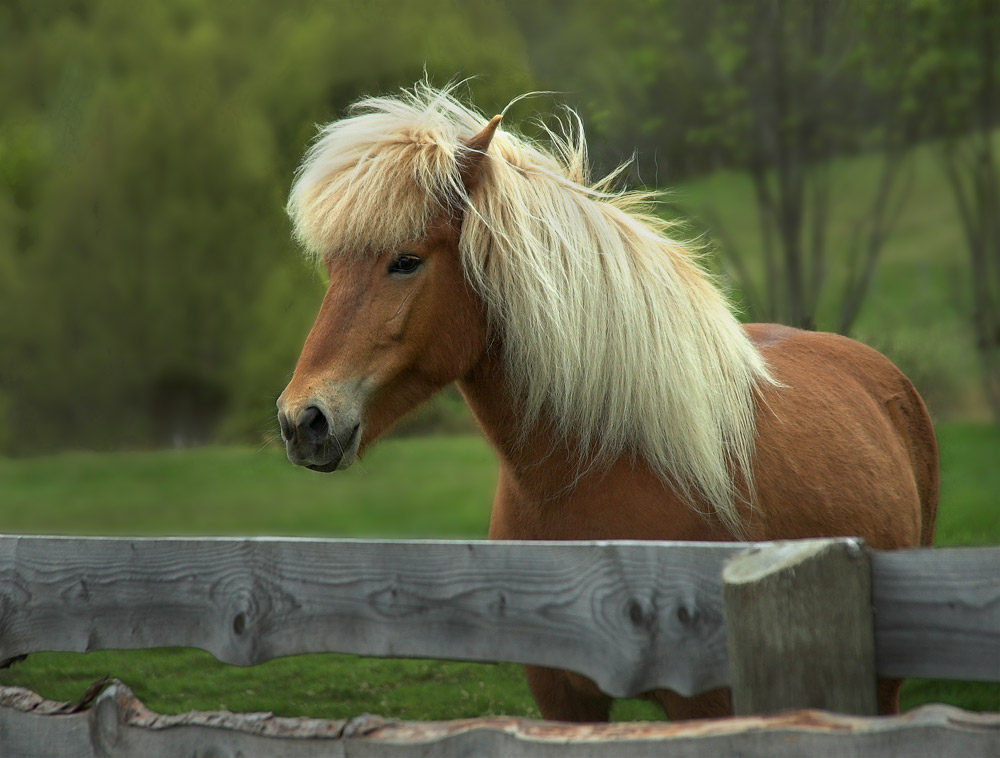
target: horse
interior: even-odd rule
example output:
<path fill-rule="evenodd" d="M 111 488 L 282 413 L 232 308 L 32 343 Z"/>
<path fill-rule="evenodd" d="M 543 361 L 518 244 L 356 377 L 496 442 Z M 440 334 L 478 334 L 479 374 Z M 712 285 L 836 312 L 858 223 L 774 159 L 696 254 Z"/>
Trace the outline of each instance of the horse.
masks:
<path fill-rule="evenodd" d="M 674 239 L 672 227 L 651 210 L 656 195 L 617 189 L 620 172 L 591 182 L 582 124 L 574 112 L 561 129 L 547 128 L 544 144 L 499 128 L 503 115 L 489 119 L 445 89 L 422 82 L 401 94 L 363 99 L 344 117 L 321 128 L 295 175 L 287 206 L 296 237 L 312 260 L 326 267 L 330 283 L 290 381 L 276 403 L 288 460 L 321 473 L 347 468 L 400 417 L 454 381 L 499 459 L 498 481 L 488 529 L 491 540 L 763 540 L 855 535 L 879 550 L 931 544 L 938 494 L 938 451 L 928 411 L 910 381 L 883 355 L 845 337 L 770 324 L 741 325 L 692 244 Z M 612 699 L 580 674 L 527 665 L 527 681 L 544 719 L 606 722 Z M 688 698 L 668 690 L 647 693 L 673 720 L 731 715 L 730 690 L 721 689 Z M 900 681 L 879 681 L 879 712 L 897 713 Z"/>

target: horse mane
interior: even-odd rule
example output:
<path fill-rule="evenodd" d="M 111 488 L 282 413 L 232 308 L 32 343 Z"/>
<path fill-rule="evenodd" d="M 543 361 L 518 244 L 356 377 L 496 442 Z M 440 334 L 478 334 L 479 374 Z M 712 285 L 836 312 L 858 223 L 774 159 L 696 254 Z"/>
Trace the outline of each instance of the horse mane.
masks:
<path fill-rule="evenodd" d="M 451 91 L 422 83 L 397 97 L 364 98 L 353 107 L 353 115 L 323 127 L 300 167 L 287 205 L 298 238 L 313 256 L 329 259 L 399 248 L 422 236 L 433 214 L 457 198 L 466 211 L 459 244 L 465 273 L 486 304 L 491 323 L 502 337 L 508 381 L 515 396 L 524 401 L 525 431 L 544 414 L 564 440 L 577 446 L 587 466 L 638 455 L 692 504 L 699 497 L 735 535 L 743 532 L 738 509 L 740 475 L 752 494 L 751 462 L 755 435 L 755 396 L 760 386 L 772 382 L 762 358 L 740 326 L 723 294 L 703 269 L 693 248 L 668 236 L 671 225 L 650 211 L 654 193 L 615 191 L 611 184 L 621 169 L 596 182 L 589 181 L 586 142 L 577 116 L 569 111 L 577 126 L 549 132 L 550 148 L 498 129 L 488 150 L 481 177 L 470 196 L 460 175 L 466 140 L 480 131 L 488 118 L 457 100 Z"/>

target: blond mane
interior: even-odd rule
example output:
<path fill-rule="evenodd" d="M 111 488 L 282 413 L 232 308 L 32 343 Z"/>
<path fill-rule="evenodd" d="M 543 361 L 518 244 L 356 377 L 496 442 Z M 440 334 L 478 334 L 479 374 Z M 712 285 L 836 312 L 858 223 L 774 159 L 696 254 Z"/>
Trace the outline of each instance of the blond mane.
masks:
<path fill-rule="evenodd" d="M 691 249 L 668 236 L 669 224 L 648 211 L 649 193 L 614 192 L 610 177 L 590 183 L 582 127 L 549 134 L 551 147 L 546 148 L 508 131 L 498 131 L 488 150 L 481 180 L 470 197 L 459 176 L 465 141 L 481 130 L 488 118 L 456 100 L 450 89 L 439 90 L 423 83 L 397 97 L 368 98 L 354 105 L 354 115 L 325 126 L 302 162 L 287 205 L 298 238 L 314 257 L 354 255 L 401 247 L 421 237 L 430 218 L 447 198 L 460 200 L 466 210 L 460 245 L 465 273 L 487 305 L 491 320 L 503 340 L 509 385 L 523 404 L 527 430 L 541 415 L 554 420 L 563 438 L 579 446 L 591 463 L 638 455 L 691 502 L 699 496 L 732 532 L 742 533 L 735 474 L 741 474 L 752 493 L 751 466 L 755 434 L 755 392 L 771 380 L 764 362 Z"/>

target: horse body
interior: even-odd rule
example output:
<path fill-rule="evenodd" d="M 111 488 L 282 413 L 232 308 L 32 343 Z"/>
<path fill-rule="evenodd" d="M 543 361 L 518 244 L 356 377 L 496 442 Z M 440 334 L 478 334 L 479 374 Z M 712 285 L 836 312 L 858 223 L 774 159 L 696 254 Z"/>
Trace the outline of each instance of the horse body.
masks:
<path fill-rule="evenodd" d="M 931 545 L 937 504 L 938 474 L 936 442 L 927 410 L 909 381 L 885 357 L 861 344 L 833 334 L 807 332 L 773 324 L 751 324 L 745 328 L 781 385 L 766 392 L 758 401 L 754 507 L 743 513 L 747 539 L 754 541 L 830 536 L 859 536 L 877 550 Z M 506 395 L 501 361 L 488 357 L 458 384 L 497 452 L 501 466 L 490 526 L 491 539 L 560 540 L 612 539 L 730 541 L 734 536 L 717 520 L 703 516 L 639 459 L 623 458 L 574 482 L 575 455 L 541 426 L 524 436 L 515 411 L 519 405 Z M 545 718 L 582 721 L 607 720 L 611 700 L 582 676 L 554 670 L 527 666 L 530 686 Z M 727 691 L 716 691 L 688 699 L 663 690 L 652 694 L 672 719 L 726 715 L 731 712 Z M 878 704 L 882 713 L 897 712 L 900 681 L 881 681 Z"/>
<path fill-rule="evenodd" d="M 370 113 L 332 125 L 308 156 L 289 203 L 298 234 L 325 262 L 331 282 L 292 379 L 277 403 L 290 461 L 324 472 L 344 468 L 400 416 L 455 380 L 499 458 L 499 480 L 489 528 L 493 539 L 759 540 L 857 535 L 879 550 L 931 544 L 937 497 L 937 450 L 930 419 L 911 383 L 882 355 L 849 339 L 773 325 L 738 326 L 726 303 L 687 250 L 666 238 L 657 220 L 636 214 L 625 198 L 582 185 L 583 145 L 562 144 L 563 164 L 505 133 L 496 141 L 498 118 L 470 137 L 460 135 L 480 118 L 442 93 L 430 89 L 409 100 L 371 100 Z M 527 666 L 529 684 L 544 717 L 563 720 L 607 720 L 611 700 L 581 675 Z M 651 693 L 672 718 L 717 716 L 731 712 L 727 690 L 686 698 L 667 691 Z M 897 710 L 899 681 L 880 683 L 880 710 Z"/>
<path fill-rule="evenodd" d="M 802 331 L 778 325 L 751 324 L 746 328 L 782 386 L 765 391 L 758 404 L 753 508 L 744 505 L 745 538 L 756 541 L 824 536 L 862 536 L 873 548 L 886 549 L 931 544 L 937 492 L 937 457 L 932 425 L 913 386 L 888 360 L 868 347 L 836 335 Z M 717 520 L 698 511 L 639 459 L 624 457 L 575 481 L 574 454 L 540 425 L 523 436 L 514 401 L 505 396 L 503 371 L 496 360 L 487 358 L 458 384 L 501 460 L 498 488 L 489 535 L 498 539 L 614 539 L 731 540 L 735 537 Z"/>

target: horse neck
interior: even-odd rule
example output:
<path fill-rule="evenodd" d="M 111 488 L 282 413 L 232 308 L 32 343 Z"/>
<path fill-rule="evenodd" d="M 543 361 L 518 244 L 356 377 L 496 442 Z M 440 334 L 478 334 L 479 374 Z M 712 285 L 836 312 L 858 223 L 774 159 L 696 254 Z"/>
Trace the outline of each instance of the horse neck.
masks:
<path fill-rule="evenodd" d="M 494 344 L 479 363 L 457 384 L 500 460 L 500 481 L 491 524 L 491 537 L 527 539 L 663 539 L 717 540 L 733 538 L 717 524 L 708 522 L 694 509 L 671 494 L 671 488 L 651 472 L 643 461 L 625 457 L 606 466 L 588 468 L 543 418 L 525 429 L 522 401 L 512 396 L 506 382 L 502 345 Z"/>
<path fill-rule="evenodd" d="M 470 372 L 457 382 L 458 387 L 488 440 L 496 451 L 506 475 L 519 483 L 520 487 L 531 491 L 536 498 L 545 499 L 565 493 L 578 482 L 581 465 L 579 458 L 543 418 L 526 427 L 523 400 L 512 395 L 507 380 L 502 344 L 497 339 Z"/>

